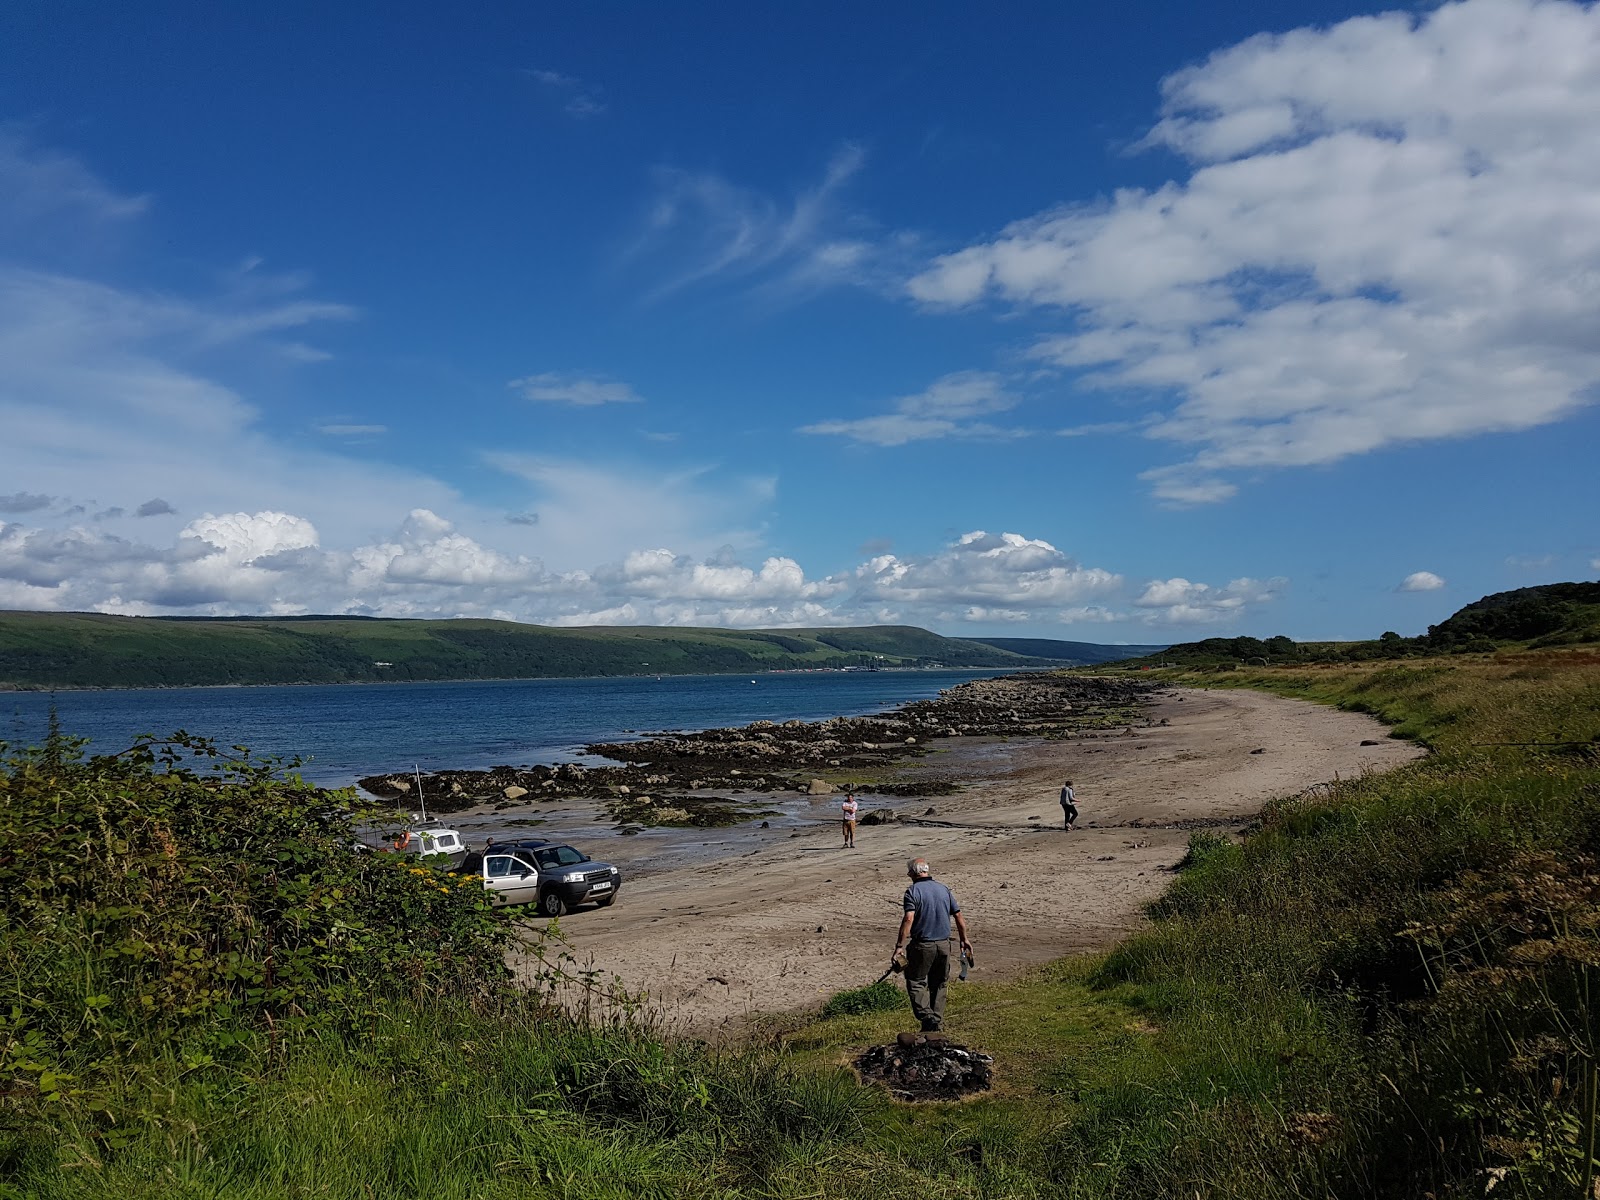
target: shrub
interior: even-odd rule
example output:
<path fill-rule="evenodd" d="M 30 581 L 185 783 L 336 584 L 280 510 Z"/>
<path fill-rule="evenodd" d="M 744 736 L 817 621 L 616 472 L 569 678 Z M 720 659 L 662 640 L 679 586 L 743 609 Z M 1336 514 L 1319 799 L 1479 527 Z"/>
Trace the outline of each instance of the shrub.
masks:
<path fill-rule="evenodd" d="M 131 1068 L 168 1042 L 202 1057 L 256 1031 L 358 1027 L 386 997 L 482 999 L 502 987 L 509 924 L 489 908 L 481 886 L 396 855 L 358 851 L 352 821 L 368 811 L 347 792 L 325 792 L 241 751 L 229 756 L 204 741 L 143 742 L 125 754 L 81 760 L 81 744 L 53 732 L 44 748 L 0 755 L 0 1086 L 62 1100 L 95 1092 L 98 1080 Z"/>

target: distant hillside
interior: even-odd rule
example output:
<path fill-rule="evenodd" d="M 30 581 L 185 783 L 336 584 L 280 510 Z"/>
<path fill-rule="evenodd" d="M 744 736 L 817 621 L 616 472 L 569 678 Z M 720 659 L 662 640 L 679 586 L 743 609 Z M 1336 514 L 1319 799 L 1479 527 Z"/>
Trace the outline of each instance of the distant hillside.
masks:
<path fill-rule="evenodd" d="M 1404 637 L 1390 630 L 1374 640 L 1350 642 L 1296 642 L 1282 635 L 1263 640 L 1252 637 L 1213 638 L 1170 646 L 1161 655 L 1163 662 L 1187 668 L 1355 661 L 1494 651 L 1503 648 L 1525 647 L 1535 649 L 1600 643 L 1600 582 L 1569 582 L 1537 586 L 1489 595 L 1466 605 L 1418 637 Z M 1126 657 L 1129 668 L 1150 665 Z"/>
<path fill-rule="evenodd" d="M 1109 645 L 1048 639 L 1014 638 L 979 638 L 983 644 L 1024 656 L 1053 660 L 1064 666 L 1083 666 L 1135 658 L 1157 653 L 1166 649 L 1166 645 Z"/>
<path fill-rule="evenodd" d="M 399 620 L 347 617 L 249 618 L 141 618 L 78 613 L 4 612 L 0 614 L 0 686 L 37 688 L 365 682 L 391 680 L 450 680 L 659 674 L 738 673 L 778 669 L 865 667 L 1015 667 L 1059 665 L 1055 660 L 1023 655 L 989 645 L 904 626 L 772 631 L 637 627 L 554 628 L 486 620 Z"/>

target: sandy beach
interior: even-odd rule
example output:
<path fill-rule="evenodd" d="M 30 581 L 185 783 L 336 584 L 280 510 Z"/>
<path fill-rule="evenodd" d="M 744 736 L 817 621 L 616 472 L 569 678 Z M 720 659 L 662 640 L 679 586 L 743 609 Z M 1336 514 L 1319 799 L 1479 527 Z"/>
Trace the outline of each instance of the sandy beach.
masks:
<path fill-rule="evenodd" d="M 1186 689 L 1157 696 L 1147 711 L 1156 724 L 1135 726 L 1133 732 L 1061 741 L 978 739 L 952 743 L 936 765 L 971 781 L 960 795 L 882 800 L 907 820 L 859 829 L 855 850 L 842 849 L 835 796 L 815 801 L 816 820 L 776 840 L 752 830 L 751 850 L 730 837 L 724 856 L 628 879 L 614 908 L 585 908 L 562 919 L 561 927 L 582 960 L 650 995 L 652 1008 L 670 1025 L 704 1034 L 741 1027 L 752 1014 L 804 1009 L 845 988 L 869 984 L 885 967 L 898 924 L 906 858 L 924 855 L 964 905 L 978 959 L 977 978 L 997 979 L 1069 953 L 1104 947 L 1140 924 L 1141 906 L 1167 887 L 1196 822 L 1215 823 L 1219 832 L 1238 832 L 1267 801 L 1334 779 L 1388 769 L 1420 756 L 1419 747 L 1387 737 L 1385 728 L 1371 717 L 1248 691 Z M 1074 780 L 1081 814 L 1077 830 L 1063 832 L 1056 791 L 1067 778 Z"/>

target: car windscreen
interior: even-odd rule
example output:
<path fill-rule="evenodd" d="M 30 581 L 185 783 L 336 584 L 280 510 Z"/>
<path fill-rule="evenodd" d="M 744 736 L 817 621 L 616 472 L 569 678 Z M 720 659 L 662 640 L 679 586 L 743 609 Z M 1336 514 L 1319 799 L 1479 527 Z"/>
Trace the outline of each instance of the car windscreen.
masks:
<path fill-rule="evenodd" d="M 555 851 L 557 864 L 564 866 L 577 864 L 587 861 L 585 856 L 570 846 L 558 846 Z"/>

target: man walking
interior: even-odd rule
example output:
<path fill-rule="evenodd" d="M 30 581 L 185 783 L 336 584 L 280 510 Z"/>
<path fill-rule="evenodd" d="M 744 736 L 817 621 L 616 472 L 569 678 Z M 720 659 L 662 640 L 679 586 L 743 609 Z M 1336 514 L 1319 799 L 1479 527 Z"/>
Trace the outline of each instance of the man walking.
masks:
<path fill-rule="evenodd" d="M 906 988 L 909 1000 L 924 1033 L 942 1030 L 949 965 L 948 947 L 952 918 L 959 936 L 961 953 L 971 959 L 971 946 L 959 904 L 948 887 L 933 879 L 928 861 L 920 857 L 908 860 L 907 873 L 912 882 L 904 894 L 904 912 L 893 954 L 893 962 L 904 956 Z"/>
<path fill-rule="evenodd" d="M 1078 815 L 1078 810 L 1075 804 L 1075 794 L 1071 780 L 1066 780 L 1060 792 L 1060 802 L 1063 812 L 1065 830 L 1070 831 L 1074 828 Z"/>

